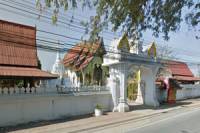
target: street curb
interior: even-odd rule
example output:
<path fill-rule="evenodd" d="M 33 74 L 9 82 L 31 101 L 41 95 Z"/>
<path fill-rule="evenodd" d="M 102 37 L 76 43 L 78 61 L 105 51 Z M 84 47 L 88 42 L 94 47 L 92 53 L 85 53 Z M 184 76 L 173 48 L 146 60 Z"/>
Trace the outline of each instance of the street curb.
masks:
<path fill-rule="evenodd" d="M 196 104 L 190 105 L 184 105 L 176 107 L 172 109 L 166 109 L 162 111 L 154 113 L 153 113 L 146 115 L 141 116 L 128 119 L 122 120 L 117 121 L 115 122 L 104 124 L 103 124 L 96 126 L 88 128 L 81 129 L 69 132 L 70 133 L 75 133 L 80 132 L 87 131 L 100 128 L 104 127 L 104 129 L 107 127 L 116 125 L 122 123 L 126 123 L 131 121 L 134 122 L 138 122 L 142 120 L 144 120 L 148 118 L 150 118 L 156 115 L 157 116 L 160 114 L 167 112 L 171 112 L 177 110 L 184 109 L 186 107 L 194 107 L 198 106 L 199 107 L 198 105 L 200 105 L 200 103 Z"/>

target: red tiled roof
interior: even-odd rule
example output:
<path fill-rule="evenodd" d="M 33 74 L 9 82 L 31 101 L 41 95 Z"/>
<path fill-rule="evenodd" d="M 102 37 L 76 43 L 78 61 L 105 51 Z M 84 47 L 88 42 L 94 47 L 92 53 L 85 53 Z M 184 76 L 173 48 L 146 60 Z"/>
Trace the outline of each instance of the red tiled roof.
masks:
<path fill-rule="evenodd" d="M 64 64 L 67 65 L 71 63 L 78 58 L 80 53 L 81 53 L 82 47 L 79 45 L 77 45 L 73 47 L 67 52 L 69 53 L 65 54 L 63 61 Z"/>
<path fill-rule="evenodd" d="M 18 24 L 1 20 L 0 21 L 0 65 L 5 65 L 22 66 L 26 66 L 37 67 L 38 64 L 37 59 L 36 39 L 36 28 L 34 27 Z"/>
<path fill-rule="evenodd" d="M 93 58 L 96 53 L 96 52 L 100 47 L 100 42 L 92 43 L 86 42 L 82 42 L 73 47 L 66 53 L 64 57 L 63 62 L 65 66 L 66 67 L 70 67 L 77 71 L 78 71 L 86 67 Z"/>
<path fill-rule="evenodd" d="M 182 62 L 172 61 L 168 61 L 167 64 L 168 69 L 171 71 L 173 76 L 185 76 L 194 77 L 193 73 L 191 71 L 187 65 L 188 64 L 186 64 Z"/>
<path fill-rule="evenodd" d="M 172 79 L 175 79 L 179 81 L 200 81 L 200 78 L 194 77 L 193 73 L 191 71 L 187 65 L 187 64 L 183 62 L 173 61 L 169 61 L 165 62 L 165 64 L 167 68 L 171 73 L 172 75 Z M 155 80 L 158 81 L 163 81 L 164 79 L 164 77 L 159 77 Z"/>
<path fill-rule="evenodd" d="M 58 77 L 49 73 L 36 68 L 24 67 L 20 67 L 4 66 L 0 66 L 0 73 L 1 77 L 29 77 L 34 78 L 32 77 L 43 78 L 56 78 Z"/>
<path fill-rule="evenodd" d="M 86 57 L 88 58 L 84 60 L 84 61 L 79 68 L 79 70 L 80 70 L 86 67 L 90 61 L 93 61 L 91 60 L 95 57 L 92 56 L 90 57 Z"/>
<path fill-rule="evenodd" d="M 0 20 L 0 76 L 3 77 L 21 77 L 42 78 L 57 78 L 57 77 L 47 72 L 42 71 L 39 69 L 37 69 L 38 63 L 37 55 L 36 40 L 36 28 L 34 27 L 19 24 L 2 20 Z"/>

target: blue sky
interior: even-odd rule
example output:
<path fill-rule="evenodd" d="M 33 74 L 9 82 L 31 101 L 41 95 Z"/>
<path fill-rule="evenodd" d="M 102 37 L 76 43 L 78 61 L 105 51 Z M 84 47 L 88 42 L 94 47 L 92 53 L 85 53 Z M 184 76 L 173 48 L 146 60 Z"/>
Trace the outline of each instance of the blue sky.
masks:
<path fill-rule="evenodd" d="M 167 45 L 173 49 L 174 53 L 175 56 L 181 60 L 198 63 L 199 61 L 200 63 L 200 40 L 195 39 L 195 35 L 198 34 L 193 30 L 188 30 L 188 27 L 184 22 L 180 25 L 182 25 L 181 29 L 175 33 L 170 33 L 170 40 L 168 41 L 164 41 L 162 37 L 158 38 L 154 38 L 151 33 L 150 31 L 145 32 L 143 37 L 145 45 L 146 44 L 147 44 L 153 41 L 154 41 L 158 44 L 156 45 Z M 50 21 L 51 20 L 44 19 L 42 16 L 39 20 L 37 15 L 32 14 L 28 14 L 28 16 L 20 14 L 24 12 L 17 9 L 0 4 L 0 19 L 11 21 L 28 25 L 35 26 L 37 27 L 37 29 L 48 31 L 55 33 L 64 35 L 76 38 L 81 38 L 83 30 L 76 28 L 72 27 L 69 25 L 60 25 L 58 22 L 58 25 L 52 25 Z M 56 57 L 56 53 L 54 52 L 50 52 L 42 50 L 38 50 L 38 55 L 42 63 L 42 69 L 50 71 L 54 62 Z M 66 13 L 62 12 L 65 16 L 66 22 L 71 19 L 71 16 L 74 15 L 75 19 L 87 20 L 90 16 L 90 15 L 94 14 L 94 11 L 87 9 L 83 11 L 80 9 L 74 11 L 70 11 Z M 43 37 L 50 38 L 54 40 L 54 41 L 59 40 L 68 43 L 75 45 L 74 44 L 79 41 L 61 37 L 49 35 L 49 34 L 40 33 L 38 32 L 37 34 L 38 38 L 42 36 Z M 0 2 L 14 7 L 19 8 L 32 12 L 39 13 L 37 12 L 36 12 L 32 9 L 30 9 L 20 6 L 15 3 L 5 2 L 8 1 L 12 1 L 10 0 L 5 0 Z M 115 37 L 117 37 L 117 34 L 108 34 L 105 32 L 103 33 L 105 44 L 105 45 L 109 45 L 111 40 Z M 13 1 L 29 5 L 31 4 L 26 2 L 30 0 L 11 0 Z M 194 72 L 198 71 L 196 65 L 189 63 L 191 67 L 194 71 L 192 72 Z M 44 22 L 42 21 L 48 21 L 48 23 Z M 33 3 L 36 0 L 32 0 Z M 64 21 L 63 19 L 62 17 L 62 21 Z M 34 6 L 36 5 L 31 5 Z"/>

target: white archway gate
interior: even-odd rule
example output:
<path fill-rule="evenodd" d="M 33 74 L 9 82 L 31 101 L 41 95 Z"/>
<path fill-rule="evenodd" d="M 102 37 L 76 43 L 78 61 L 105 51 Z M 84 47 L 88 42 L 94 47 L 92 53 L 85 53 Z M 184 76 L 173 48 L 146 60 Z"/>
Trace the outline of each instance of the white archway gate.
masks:
<path fill-rule="evenodd" d="M 141 79 L 139 83 L 138 84 L 138 92 L 136 102 L 151 106 L 159 106 L 159 104 L 158 100 L 156 96 L 156 87 L 155 85 L 156 75 L 160 66 L 160 65 L 155 59 L 148 56 L 143 56 L 133 53 L 129 53 L 130 49 L 126 43 L 129 41 L 125 40 L 125 42 L 123 37 L 119 40 L 118 44 L 113 45 L 112 50 L 115 50 L 112 52 L 107 53 L 104 57 L 104 64 L 102 65 L 109 66 L 109 72 L 110 76 L 108 80 L 108 87 L 110 87 L 113 99 L 114 107 L 113 111 L 125 112 L 129 110 L 129 107 L 127 103 L 127 79 L 129 74 L 132 70 L 136 71 L 140 70 Z M 123 48 L 119 48 L 119 44 L 121 47 Z"/>

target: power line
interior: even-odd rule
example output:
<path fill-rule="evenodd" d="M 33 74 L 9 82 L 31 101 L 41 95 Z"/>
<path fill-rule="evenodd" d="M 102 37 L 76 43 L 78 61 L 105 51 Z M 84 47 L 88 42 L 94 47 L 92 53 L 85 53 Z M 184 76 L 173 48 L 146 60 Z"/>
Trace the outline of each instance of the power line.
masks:
<path fill-rule="evenodd" d="M 80 39 L 79 38 L 79 40 L 80 40 Z"/>
<path fill-rule="evenodd" d="M 40 49 L 50 50 L 54 51 L 58 51 L 60 49 L 57 47 L 52 47 L 51 45 L 51 47 L 46 45 L 40 44 L 42 43 L 37 43 L 37 46 L 29 45 L 25 43 L 18 42 L 7 40 L 2 39 L 0 38 L 1 41 L 3 41 L 17 44 L 18 47 L 27 46 L 24 48 L 33 48 L 35 49 L 36 47 Z M 71 52 L 80 53 L 80 50 L 72 49 L 65 47 L 63 47 L 65 48 L 61 50 L 66 50 L 66 51 L 70 49 Z M 134 61 L 133 60 L 130 56 L 131 56 L 130 53 L 124 52 L 124 53 L 122 52 L 121 54 L 126 54 L 126 58 L 130 61 Z M 45 40 L 40 40 L 38 41 L 46 42 L 52 45 L 53 43 L 54 45 L 55 46 L 56 44 L 56 42 L 53 42 Z M 157 62 L 150 60 L 144 60 L 144 62 L 157 63 L 162 63 L 162 64 L 165 62 Z M 115 54 L 119 54 L 118 52 L 110 51 L 106 51 L 109 53 Z M 66 44 L 58 43 L 58 45 L 68 45 L 73 46 L 70 44 Z M 117 59 L 117 57 L 111 56 L 113 57 L 108 57 L 112 59 Z M 140 57 L 139 54 L 138 57 Z M 142 58 L 141 58 L 142 60 L 144 59 Z M 137 60 L 136 58 L 135 62 Z"/>
<path fill-rule="evenodd" d="M 41 20 L 40 18 L 40 21 L 50 24 L 53 24 L 47 21 Z M 72 31 L 80 33 L 81 32 L 70 28 L 69 29 L 69 30 L 73 30 Z M 110 40 L 112 39 L 104 37 L 105 41 L 106 40 L 112 41 Z M 13 11 L 7 10 L 7 11 L 17 14 L 17 13 Z M 25 15 L 26 17 L 30 17 L 33 18 L 33 17 L 29 15 L 30 16 Z M 24 16 L 24 12 L 23 14 L 19 14 L 22 15 Z M 64 26 L 66 25 L 62 26 L 63 27 L 67 28 Z M 60 23 L 59 25 L 61 26 Z"/>
<path fill-rule="evenodd" d="M 4 36 L 9 37 L 9 38 L 12 38 L 13 36 L 16 36 L 20 38 L 26 38 L 26 39 L 36 39 L 32 37 L 27 37 L 27 36 L 17 35 L 17 34 L 12 34 L 12 33 L 4 32 L 2 31 L 0 32 L 1 35 L 3 35 L 3 34 L 1 34 L 1 33 L 6 33 L 6 35 L 4 34 Z M 42 42 L 46 42 L 57 47 L 58 45 L 57 44 L 58 44 L 58 42 L 49 41 L 44 39 L 38 39 L 36 38 L 37 41 L 42 41 Z M 74 44 L 69 44 L 69 43 L 59 43 L 59 45 L 61 45 L 63 47 L 63 46 L 70 46 L 71 48 L 72 46 L 76 46 L 76 44 L 74 45 Z M 17 41 L 9 41 L 13 43 L 22 44 L 20 42 L 17 42 Z M 27 45 L 27 46 L 33 46 L 28 44 L 23 44 L 23 46 Z M 2 38 L 3 36 L 1 36 Z M 6 40 L 4 40 L 5 42 Z M 81 47 L 81 46 L 80 47 Z"/>
<path fill-rule="evenodd" d="M 11 37 L 11 38 L 15 36 L 16 36 L 23 39 L 23 38 L 30 39 L 35 39 L 34 37 L 32 37 L 26 36 L 29 34 L 23 35 L 19 35 L 21 33 L 16 31 L 15 33 L 10 33 L 10 32 L 3 30 L 5 31 L 0 31 L 0 34 Z M 43 33 L 44 33 L 53 35 L 66 38 L 69 39 L 75 40 L 78 41 L 83 41 L 77 38 L 70 37 L 65 35 L 55 33 L 43 30 L 35 30 Z M 104 46 L 105 46 L 112 48 L 110 46 L 104 44 Z M 76 46 L 72 44 L 70 44 L 73 46 Z M 14 34 L 16 33 L 20 33 L 18 34 Z M 36 38 L 37 39 L 35 40 L 40 40 L 38 39 Z M 63 43 L 66 44 L 68 43 Z M 41 36 L 40 38 L 42 38 Z M 59 41 L 58 39 L 57 41 Z M 57 43 L 56 41 L 55 43 Z M 2 34 L 3 33 L 5 34 Z"/>
<path fill-rule="evenodd" d="M 13 1 L 11 2 L 15 2 L 15 3 L 17 2 Z M 20 5 L 22 4 L 24 3 L 20 3 Z M 28 5 L 24 6 L 25 7 Z M 29 6 L 31 7 L 30 4 Z M 30 1 L 29 3 L 31 3 Z M 38 13 L 37 15 L 39 15 Z M 18 1 L 18 3 L 19 3 L 19 2 Z M 33 3 L 32 2 L 32 4 L 33 4 Z"/>
<path fill-rule="evenodd" d="M 37 35 L 37 38 L 51 40 L 52 41 L 56 41 L 64 43 L 66 43 L 66 41 L 63 40 L 50 38 L 51 37 L 41 36 Z M 78 42 L 79 41 L 75 41 L 67 40 L 67 42 L 74 43 L 77 44 Z"/>
<path fill-rule="evenodd" d="M 199 56 L 200 56 L 200 53 L 199 52 L 186 50 L 182 48 L 178 48 L 170 46 L 168 46 L 166 47 L 172 49 L 173 52 L 175 48 L 176 52 L 180 52 L 179 53 L 181 52 L 185 54 L 183 55 L 186 55 L 191 56 L 195 54 Z M 161 44 L 156 46 L 162 48 L 163 48 L 165 47 L 160 46 L 164 44 L 158 43 L 156 41 L 156 44 Z M 147 43 L 152 41 L 145 41 Z M 144 39 L 143 38 L 143 40 L 144 40 Z"/>
<path fill-rule="evenodd" d="M 77 38 L 72 38 L 68 36 L 62 35 L 61 34 L 57 34 L 52 32 L 44 31 L 42 29 L 41 32 L 44 32 L 48 34 L 52 34 L 57 36 L 61 36 L 66 38 L 69 38 L 69 39 L 75 39 L 76 41 L 81 41 L 80 39 L 77 39 Z M 110 46 L 107 46 L 108 48 L 112 49 L 112 48 L 110 48 Z M 143 43 L 144 46 L 144 43 Z M 191 54 L 190 54 L 191 57 Z M 4 32 L 2 31 L 2 32 Z M 25 37 L 23 36 L 23 37 Z M 16 35 L 15 35 L 16 36 Z M 73 46 L 74 46 L 74 45 Z M 106 46 L 106 45 L 105 45 Z"/>
<path fill-rule="evenodd" d="M 18 47 L 22 47 L 25 46 L 25 48 L 34 48 L 35 50 L 35 46 L 36 47 L 43 50 L 50 51 L 60 51 L 60 48 L 58 48 L 58 45 L 61 45 L 62 47 L 62 49 L 61 49 L 63 52 L 68 50 L 70 49 L 71 51 L 71 48 L 65 47 L 68 46 L 77 46 L 75 45 L 70 44 L 66 44 L 55 42 L 50 41 L 39 39 L 35 39 L 38 41 L 40 41 L 43 43 L 39 43 L 37 42 L 37 46 L 30 45 L 25 43 L 15 42 L 17 41 L 12 41 L 1 39 L 0 40 L 7 42 L 14 43 L 16 43 Z M 107 49 L 107 53 L 118 54 L 120 53 L 113 51 L 108 51 Z M 126 57 L 132 56 L 127 52 L 123 52 L 120 54 L 124 54 L 129 55 Z M 76 51 L 78 50 L 74 50 L 71 52 L 76 52 L 80 53 L 80 50 Z M 41 44 L 44 43 L 45 42 L 46 44 L 50 44 L 48 46 L 46 45 Z M 109 57 L 112 59 L 117 59 L 114 57 Z M 146 61 L 149 62 L 155 63 L 154 61 Z M 162 62 L 157 62 L 160 63 L 165 64 Z M 195 64 L 197 63 L 192 63 Z M 53 48 L 52 46 L 53 44 Z M 191 62 L 190 63 L 191 65 Z"/>
<path fill-rule="evenodd" d="M 14 6 L 3 3 L 0 2 L 0 4 L 8 7 L 23 11 L 24 12 L 35 15 L 40 16 L 49 20 L 53 20 L 49 17 L 44 15 L 38 14 L 34 12 L 29 11 L 16 7 L 14 7 Z M 61 21 L 57 21 L 60 23 L 64 24 L 69 25 L 75 28 L 85 30 L 83 27 L 78 26 L 68 23 Z"/>
<path fill-rule="evenodd" d="M 66 38 L 75 40 L 80 41 L 82 40 L 77 38 L 67 36 L 65 35 L 55 33 L 43 30 L 37 29 L 37 31 L 44 33 L 45 33 L 58 36 Z"/>
<path fill-rule="evenodd" d="M 81 23 L 79 22 L 69 20 L 65 20 L 65 19 L 62 15 L 60 20 L 60 17 L 59 20 L 56 22 L 59 22 L 63 24 L 67 24 L 67 25 L 72 27 L 75 28 L 79 28 L 85 31 L 85 28 L 87 28 L 79 24 Z M 51 18 L 45 15 L 40 14 L 36 14 L 35 11 L 37 11 L 34 7 L 29 5 L 25 5 L 25 4 L 14 1 L 8 1 L 6 2 L 14 3 L 16 6 L 16 4 L 20 6 L 21 8 L 21 6 L 29 10 L 29 14 L 30 13 L 30 9 L 32 9 L 33 12 L 32 13 L 34 12 L 34 15 L 37 15 L 43 17 L 47 19 L 51 19 Z M 112 33 L 113 37 L 115 35 L 111 32 L 107 31 L 102 31 L 108 34 L 106 35 L 111 35 Z M 48 12 L 45 12 L 50 15 L 48 16 L 52 16 L 52 14 Z M 78 25 L 71 24 L 71 23 L 75 23 L 74 22 L 78 24 Z M 69 21 L 69 23 L 64 22 L 66 21 Z M 64 21 L 59 21 L 62 20 Z"/>
<path fill-rule="evenodd" d="M 113 34 L 117 33 L 118 34 L 118 38 L 121 33 L 119 32 L 111 32 L 111 29 L 107 29 L 109 30 L 105 30 L 104 32 Z M 73 20 L 78 20 L 74 22 L 78 23 L 76 24 L 81 24 L 79 23 L 83 20 L 77 18 L 73 18 Z M 66 18 L 63 16 L 67 15 L 61 12 L 59 12 L 59 16 L 60 14 L 59 18 L 61 16 L 62 18 Z M 33 3 L 29 1 L 25 0 L 22 0 L 25 2 L 31 4 L 31 5 L 35 4 L 37 3 Z M 76 13 L 76 16 L 78 16 L 82 18 L 88 17 L 87 16 L 80 15 Z M 50 12 L 47 11 L 48 13 L 52 15 L 51 11 L 52 13 L 53 11 L 48 8 L 44 10 L 49 10 Z M 69 9 L 68 11 L 70 11 Z M 70 17 L 72 17 L 71 15 Z M 29 4 L 29 6 L 30 6 L 30 5 Z M 32 7 L 33 7 L 34 6 L 32 6 Z M 90 18 L 88 18 L 88 19 L 89 19 Z M 114 36 L 115 36 L 115 35 L 114 34 Z"/>
<path fill-rule="evenodd" d="M 22 13 L 18 13 L 15 11 L 14 11 L 4 8 L 1 7 L 0 10 L 6 11 L 12 13 L 23 16 L 24 17 L 33 18 L 31 19 L 36 19 L 35 17 L 32 16 L 27 14 Z M 42 22 L 52 25 L 52 23 L 48 21 L 40 19 L 37 19 L 38 21 L 41 22 Z M 69 30 L 75 32 L 79 32 L 79 33 L 81 32 L 70 28 Z M 59 26 L 66 28 L 68 28 L 64 25 L 59 24 Z"/>
<path fill-rule="evenodd" d="M 54 35 L 57 35 L 60 36 L 60 34 L 56 34 L 51 32 L 43 31 L 49 34 L 54 34 Z M 22 38 L 34 39 L 29 37 L 21 36 Z M 56 44 L 58 42 L 46 41 L 46 42 L 51 42 L 51 45 L 52 43 Z M 35 39 L 40 41 L 45 39 Z M 15 36 L 20 36 L 20 35 L 13 34 L 13 35 L 15 35 Z M 75 46 L 76 45 L 70 44 L 70 46 Z M 7 33 L 7 34 L 12 34 L 12 33 L 7 33 L 7 32 L 4 32 L 4 33 Z M 108 48 L 113 51 L 112 47 L 111 48 Z M 66 37 L 66 36 L 62 35 L 63 37 Z M 110 47 L 110 46 L 107 46 L 107 47 Z M 73 37 L 72 39 L 74 39 Z M 78 41 L 80 41 L 79 39 Z M 66 43 L 63 43 L 66 44 Z M 2 31 L 3 32 L 3 31 Z M 58 40 L 57 40 L 58 41 Z M 106 46 L 106 45 L 105 45 Z"/>

